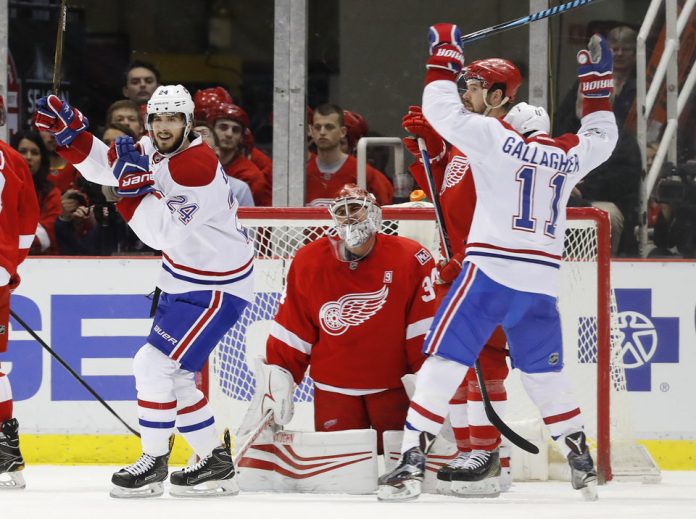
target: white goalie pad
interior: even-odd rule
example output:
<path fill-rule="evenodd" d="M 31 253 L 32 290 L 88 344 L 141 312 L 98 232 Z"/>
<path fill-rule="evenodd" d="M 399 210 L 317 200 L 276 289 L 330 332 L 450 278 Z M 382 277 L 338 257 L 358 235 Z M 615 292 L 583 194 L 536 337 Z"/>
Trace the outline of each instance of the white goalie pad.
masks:
<path fill-rule="evenodd" d="M 457 457 L 458 451 L 456 444 L 438 435 L 427 457 L 425 478 L 421 488 L 423 493 L 430 493 L 434 494 L 438 493 L 437 486 L 437 471 L 442 467 Z M 403 436 L 403 431 L 384 431 L 383 436 L 385 473 L 388 473 L 396 467 L 401 458 L 401 447 Z"/>
<path fill-rule="evenodd" d="M 238 465 L 239 473 L 239 486 L 244 491 L 303 492 L 326 493 L 368 494 L 376 492 L 378 472 L 376 440 L 376 433 L 373 429 L 330 432 L 279 431 L 274 434 L 271 442 L 256 443 L 250 447 Z"/>
<path fill-rule="evenodd" d="M 267 365 L 264 358 L 258 357 L 254 359 L 254 370 L 256 381 L 256 389 L 243 420 L 236 434 L 236 438 L 245 438 L 259 423 L 268 410 L 273 411 L 273 422 L 280 426 L 287 424 L 292 419 L 294 412 L 293 396 L 294 388 L 294 381 L 289 371 L 277 365 Z"/>

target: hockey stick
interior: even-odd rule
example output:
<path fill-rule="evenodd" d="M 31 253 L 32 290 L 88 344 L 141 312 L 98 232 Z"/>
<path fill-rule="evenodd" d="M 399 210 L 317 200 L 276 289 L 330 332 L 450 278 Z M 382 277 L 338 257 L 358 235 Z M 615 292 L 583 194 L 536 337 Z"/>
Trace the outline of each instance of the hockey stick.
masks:
<path fill-rule="evenodd" d="M 261 420 L 257 425 L 250 433 L 248 437 L 239 449 L 235 448 L 235 454 L 233 460 L 235 467 L 237 467 L 239 463 L 251 446 L 266 428 L 266 427 L 270 426 L 273 420 L 273 411 L 269 409 L 263 416 Z"/>
<path fill-rule="evenodd" d="M 61 5 L 60 7 L 54 59 L 54 65 L 52 83 L 52 93 L 58 96 L 60 83 L 60 73 L 62 61 L 63 42 L 67 19 L 67 0 L 61 0 Z"/>
<path fill-rule="evenodd" d="M 546 18 L 557 15 L 575 8 L 581 7 L 590 3 L 595 0 L 574 0 L 564 4 L 542 10 L 537 12 L 517 19 L 502 23 L 483 29 L 474 32 L 461 37 L 460 42 L 462 46 L 471 42 L 493 34 L 515 28 Z"/>
<path fill-rule="evenodd" d="M 521 436 L 511 429 L 499 416 L 495 411 L 490 401 L 485 384 L 479 360 L 477 359 L 473 366 L 480 389 L 486 415 L 491 424 L 495 426 L 497 430 L 511 442 L 520 448 L 528 452 L 535 454 L 539 453 L 538 447 Z M 439 202 L 439 198 L 436 193 L 434 179 L 430 165 L 430 160 L 424 140 L 419 137 L 417 140 L 423 163 L 429 190 L 430 188 L 431 198 L 435 211 L 436 219 L 441 239 L 443 243 L 443 249 L 445 257 L 448 261 L 451 257 L 451 251 L 450 244 Z"/>
<path fill-rule="evenodd" d="M 15 320 L 47 351 L 86 389 L 115 417 L 132 433 L 139 438 L 140 436 L 139 432 L 134 429 L 118 415 L 114 409 L 106 403 L 106 401 L 90 386 L 85 382 L 81 376 L 77 373 L 42 339 L 36 333 L 32 328 L 28 325 L 12 310 L 10 310 L 11 317 Z"/>

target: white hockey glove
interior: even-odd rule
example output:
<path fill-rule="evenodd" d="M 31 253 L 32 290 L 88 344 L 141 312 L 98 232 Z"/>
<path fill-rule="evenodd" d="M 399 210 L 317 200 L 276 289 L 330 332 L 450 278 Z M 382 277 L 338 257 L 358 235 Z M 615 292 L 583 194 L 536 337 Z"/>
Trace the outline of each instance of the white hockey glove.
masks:
<path fill-rule="evenodd" d="M 237 433 L 238 437 L 244 437 L 258 425 L 268 410 L 273 411 L 273 420 L 279 427 L 290 422 L 294 413 L 293 395 L 294 391 L 294 379 L 289 371 L 279 366 L 266 364 L 265 359 L 259 357 L 254 360 L 254 370 L 256 378 L 256 388 L 247 412 Z"/>

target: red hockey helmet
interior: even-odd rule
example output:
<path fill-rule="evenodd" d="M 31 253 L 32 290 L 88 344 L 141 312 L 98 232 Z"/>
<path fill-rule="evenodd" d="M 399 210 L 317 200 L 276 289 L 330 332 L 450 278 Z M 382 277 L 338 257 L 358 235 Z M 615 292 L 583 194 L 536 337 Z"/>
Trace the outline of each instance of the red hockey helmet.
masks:
<path fill-rule="evenodd" d="M 207 122 L 212 129 L 216 121 L 220 119 L 225 119 L 237 122 L 247 129 L 249 125 L 249 118 L 246 112 L 242 108 L 237 105 L 229 103 L 220 103 L 207 110 Z"/>
<path fill-rule="evenodd" d="M 522 76 L 518 68 L 511 62 L 505 59 L 499 58 L 490 58 L 472 62 L 463 71 L 462 77 L 465 81 L 474 80 L 480 81 L 484 89 L 489 89 L 496 84 L 501 84 L 505 85 L 505 94 L 512 103 L 522 82 Z"/>
<path fill-rule="evenodd" d="M 344 124 L 347 130 L 346 136 L 349 148 L 355 148 L 360 138 L 366 136 L 368 132 L 368 124 L 363 116 L 355 112 L 347 110 L 344 110 Z"/>
<path fill-rule="evenodd" d="M 193 99 L 195 106 L 195 111 L 194 116 L 196 120 L 203 121 L 207 120 L 207 111 L 221 103 L 233 104 L 234 102 L 232 96 L 225 88 L 219 86 L 199 90 L 194 94 Z"/>

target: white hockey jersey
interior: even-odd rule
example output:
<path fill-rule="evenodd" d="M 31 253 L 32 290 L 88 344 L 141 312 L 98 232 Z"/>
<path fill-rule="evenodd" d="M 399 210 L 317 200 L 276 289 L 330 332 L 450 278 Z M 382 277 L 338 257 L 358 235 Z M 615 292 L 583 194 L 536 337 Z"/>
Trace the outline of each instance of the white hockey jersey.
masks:
<path fill-rule="evenodd" d="M 560 266 L 566 226 L 566 206 L 573 187 L 586 175 L 609 158 L 618 140 L 618 131 L 613 112 L 597 111 L 584 116 L 578 134 L 566 134 L 558 138 L 543 136 L 526 139 L 501 120 L 469 112 L 463 105 L 454 82 L 441 80 L 432 82 L 425 87 L 422 107 L 425 117 L 439 134 L 469 157 L 476 187 L 477 203 L 466 247 L 466 260 L 475 264 L 488 276 L 499 283 L 517 290 L 557 296 Z"/>
<path fill-rule="evenodd" d="M 185 150 L 170 157 L 165 157 L 156 152 L 148 137 L 143 137 L 139 143 L 149 158 L 156 191 L 142 197 L 122 199 L 116 206 L 139 238 L 147 245 L 162 252 L 162 270 L 156 285 L 166 293 L 181 293 L 199 290 L 219 290 L 249 301 L 253 300 L 253 245 L 237 218 L 238 202 L 232 193 L 227 176 L 212 150 L 197 137 Z M 74 164 L 87 180 L 104 185 L 118 185 L 108 162 L 106 145 L 85 131 L 69 147 L 60 150 L 61 155 Z"/>

